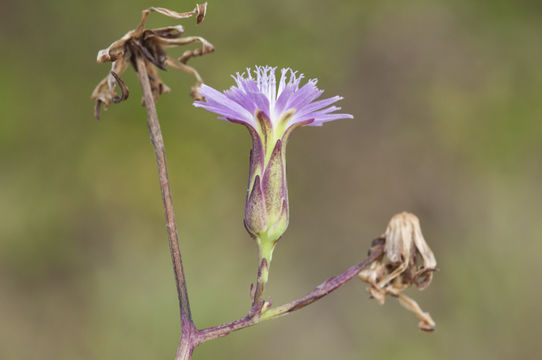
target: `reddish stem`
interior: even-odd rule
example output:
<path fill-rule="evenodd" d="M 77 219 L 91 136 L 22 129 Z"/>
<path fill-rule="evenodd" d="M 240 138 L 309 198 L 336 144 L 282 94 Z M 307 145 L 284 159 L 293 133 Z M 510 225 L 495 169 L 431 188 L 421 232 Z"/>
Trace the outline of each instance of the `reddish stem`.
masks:
<path fill-rule="evenodd" d="M 152 144 L 154 148 L 158 170 L 163 203 L 164 208 L 171 255 L 176 282 L 180 312 L 181 332 L 179 344 L 176 357 L 176 360 L 181 360 L 190 359 L 192 352 L 194 348 L 192 338 L 196 330 L 192 320 L 186 285 L 186 281 L 183 268 L 178 236 L 168 175 L 163 137 L 161 131 L 154 99 L 152 93 L 145 61 L 140 54 L 134 54 L 140 83 L 143 91 L 144 103 L 148 115 L 147 122 Z"/>
<path fill-rule="evenodd" d="M 330 278 L 323 282 L 306 295 L 293 301 L 280 306 L 262 311 L 263 302 L 254 305 L 247 316 L 241 319 L 213 327 L 197 331 L 197 345 L 216 338 L 225 336 L 234 331 L 242 329 L 256 324 L 262 321 L 273 319 L 301 309 L 309 305 L 336 290 L 358 275 L 360 271 L 364 269 L 381 256 L 384 250 L 382 244 L 372 247 L 369 256 L 362 262 L 349 268 L 341 274 Z"/>

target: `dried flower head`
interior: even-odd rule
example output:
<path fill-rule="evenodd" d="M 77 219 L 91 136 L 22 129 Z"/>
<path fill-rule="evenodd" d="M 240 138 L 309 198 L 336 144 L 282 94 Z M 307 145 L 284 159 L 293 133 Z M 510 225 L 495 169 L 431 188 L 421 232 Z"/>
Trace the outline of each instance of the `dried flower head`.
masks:
<path fill-rule="evenodd" d="M 349 114 L 333 113 L 341 108 L 332 105 L 343 98 L 339 96 L 317 100 L 324 92 L 316 87 L 317 80 L 313 79 L 301 86 L 302 75 L 288 68 L 283 68 L 279 77 L 275 76 L 276 68 L 268 66 L 257 66 L 253 69 L 247 69 L 246 73 L 233 75 L 236 85 L 222 93 L 204 84 L 199 91 L 207 101 L 196 101 L 194 105 L 215 113 L 225 120 L 243 125 L 248 129 L 252 139 L 252 148 L 250 158 L 249 185 L 247 193 L 244 223 L 247 230 L 258 242 L 261 256 L 269 261 L 276 243 L 287 228 L 289 215 L 286 179 L 286 144 L 293 130 L 304 125 L 313 126 L 320 126 L 324 123 L 334 120 L 353 117 Z"/>
<path fill-rule="evenodd" d="M 202 83 L 202 79 L 196 70 L 185 63 L 192 57 L 199 56 L 215 51 L 213 45 L 206 40 L 199 36 L 183 37 L 184 28 L 180 25 L 154 29 L 144 29 L 148 15 L 153 11 L 175 19 L 184 19 L 196 15 L 196 20 L 198 24 L 203 21 L 206 11 L 207 3 L 196 5 L 195 9 L 189 12 L 181 13 L 163 8 L 153 7 L 143 10 L 141 21 L 135 30 L 131 30 L 120 39 L 112 43 L 108 48 L 99 51 L 97 59 L 98 63 L 112 62 L 112 68 L 110 74 L 100 82 L 91 95 L 91 99 L 95 101 L 95 117 L 99 119 L 101 104 L 106 110 L 111 103 L 118 103 L 127 99 L 129 94 L 128 89 L 119 76 L 132 64 L 135 69 L 135 57 L 140 56 L 144 58 L 151 86 L 152 93 L 155 100 L 162 94 L 171 90 L 164 84 L 159 77 L 157 69 L 166 70 L 166 65 L 192 74 L 196 79 L 196 83 L 192 88 L 191 94 L 196 99 L 203 99 L 197 90 Z M 193 50 L 187 50 L 178 60 L 167 55 L 166 48 L 190 44 L 199 41 L 203 47 Z M 120 95 L 116 93 L 115 88 L 118 83 L 120 90 Z"/>
<path fill-rule="evenodd" d="M 368 268 L 360 272 L 359 277 L 370 285 L 369 292 L 380 304 L 384 303 L 387 295 L 397 297 L 401 304 L 415 313 L 420 319 L 419 328 L 424 331 L 433 331 L 436 325 L 428 313 L 423 312 L 416 302 L 400 292 L 413 285 L 421 290 L 426 288 L 431 282 L 433 273 L 436 269 L 436 260 L 425 240 L 421 231 L 419 220 L 414 214 L 403 212 L 392 217 L 384 234 L 371 245 L 373 247 L 384 242 L 384 253 Z"/>

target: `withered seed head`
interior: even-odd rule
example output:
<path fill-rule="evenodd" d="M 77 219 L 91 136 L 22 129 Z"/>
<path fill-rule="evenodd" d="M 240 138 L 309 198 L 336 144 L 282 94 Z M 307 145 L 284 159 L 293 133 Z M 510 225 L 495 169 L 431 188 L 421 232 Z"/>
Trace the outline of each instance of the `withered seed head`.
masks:
<path fill-rule="evenodd" d="M 153 11 L 177 19 L 189 18 L 195 15 L 198 24 L 203 21 L 206 11 L 207 3 L 196 5 L 195 9 L 189 12 L 180 13 L 163 8 L 153 7 L 142 11 L 142 18 L 137 28 L 128 32 L 120 39 L 113 42 L 108 48 L 98 51 L 97 63 L 112 62 L 112 68 L 110 74 L 100 82 L 91 95 L 91 99 L 95 101 L 95 117 L 99 119 L 101 104 L 106 110 L 111 103 L 120 103 L 128 98 L 128 89 L 120 77 L 131 63 L 136 70 L 135 57 L 139 56 L 144 58 L 155 102 L 161 94 L 171 91 L 160 79 L 157 69 L 166 70 L 167 65 L 191 74 L 196 78 L 196 83 L 191 90 L 191 95 L 197 100 L 203 100 L 202 96 L 198 94 L 198 88 L 202 84 L 202 80 L 197 71 L 185 63 L 192 57 L 200 56 L 214 51 L 213 45 L 206 40 L 198 36 L 182 37 L 185 29 L 180 25 L 154 29 L 144 29 L 147 17 Z M 185 51 L 179 59 L 175 59 L 168 56 L 165 50 L 167 48 L 190 44 L 199 41 L 203 46 L 198 49 Z M 117 84 L 121 91 L 120 96 L 114 91 Z"/>
<path fill-rule="evenodd" d="M 360 272 L 359 277 L 370 285 L 369 292 L 380 304 L 384 303 L 387 295 L 397 297 L 402 305 L 414 312 L 422 320 L 419 324 L 420 329 L 424 331 L 434 331 L 435 324 L 428 313 L 424 313 L 415 301 L 400 293 L 405 289 L 413 285 L 421 290 L 427 287 L 431 282 L 433 273 L 436 269 L 436 260 L 431 250 L 427 244 L 422 234 L 418 218 L 413 214 L 403 212 L 392 217 L 384 234 L 377 240 L 384 243 L 384 253 L 368 268 Z M 375 242 L 371 247 L 379 245 Z"/>

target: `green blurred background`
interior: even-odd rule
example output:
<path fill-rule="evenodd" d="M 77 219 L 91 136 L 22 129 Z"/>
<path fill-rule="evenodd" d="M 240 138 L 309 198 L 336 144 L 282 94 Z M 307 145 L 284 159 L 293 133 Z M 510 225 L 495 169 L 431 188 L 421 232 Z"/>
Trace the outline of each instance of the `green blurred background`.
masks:
<path fill-rule="evenodd" d="M 330 296 L 293 315 L 238 332 L 198 347 L 193 359 L 534 359 L 542 352 L 541 275 L 542 94 L 542 2 L 493 0 L 420 1 L 316 1 L 210 0 L 206 22 L 184 21 L 186 33 L 204 36 L 216 46 L 216 53 L 192 61 L 207 83 L 221 90 L 233 84 L 228 75 L 255 64 L 290 66 L 318 79 L 327 95 L 343 94 L 342 108 L 356 118 L 296 131 L 288 147 L 291 216 L 290 227 L 276 250 L 267 294 L 278 304 L 296 298 L 364 257 L 371 239 L 383 232 L 390 216 L 405 209 L 416 213 L 441 268 L 428 290 L 409 292 L 438 323 L 435 334 L 418 332 L 416 319 L 391 298 L 384 307 L 368 299 L 364 284 L 354 281 Z M 129 102 L 113 106 L 96 122 L 89 94 L 110 68 L 95 63 L 96 53 L 137 25 L 141 10 L 152 5 L 185 11 L 195 7 L 190 1 L 4 1 L 0 6 L 0 91 L 2 116 L 0 132 L 0 359 L 173 359 L 178 337 L 178 310 L 156 170 L 136 78 L 132 69 L 123 77 L 132 91 Z M 189 90 L 194 81 L 189 75 L 171 70 L 162 77 L 173 90 L 158 102 L 194 318 L 199 328 L 239 318 L 249 309 L 249 283 L 255 279 L 256 247 L 242 227 L 250 142 L 246 130 L 191 106 Z M 178 23 L 154 13 L 148 24 L 153 27 Z"/>

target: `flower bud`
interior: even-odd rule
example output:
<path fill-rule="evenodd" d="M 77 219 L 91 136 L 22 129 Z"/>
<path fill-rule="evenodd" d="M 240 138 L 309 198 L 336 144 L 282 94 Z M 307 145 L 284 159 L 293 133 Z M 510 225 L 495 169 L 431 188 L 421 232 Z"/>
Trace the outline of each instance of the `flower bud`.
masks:
<path fill-rule="evenodd" d="M 256 239 L 260 248 L 260 257 L 267 260 L 269 266 L 274 247 L 288 226 L 289 218 L 285 155 L 287 141 L 292 131 L 301 126 L 319 126 L 330 121 L 353 117 L 348 114 L 334 113 L 341 108 L 332 105 L 343 98 L 339 96 L 317 100 L 324 92 L 317 88 L 315 78 L 301 86 L 302 75 L 288 68 L 282 69 L 280 77 L 275 76 L 276 68 L 267 66 L 256 66 L 254 70 L 248 69 L 246 73 L 233 75 L 236 85 L 222 93 L 204 84 L 199 89 L 200 94 L 205 97 L 205 101 L 195 101 L 194 105 L 219 114 L 221 119 L 246 126 L 252 138 L 252 148 L 250 158 L 250 170 L 244 220 L 245 227 L 251 236 Z"/>
<path fill-rule="evenodd" d="M 268 117 L 261 111 L 257 111 L 255 116 L 259 124 L 259 131 L 249 128 L 252 138 L 252 148 L 250 158 L 249 183 L 247 193 L 244 222 L 246 228 L 250 235 L 258 241 L 261 247 L 266 246 L 268 252 L 272 252 L 275 244 L 286 230 L 289 220 L 288 197 L 286 179 L 285 148 L 285 133 L 277 134 Z"/>

